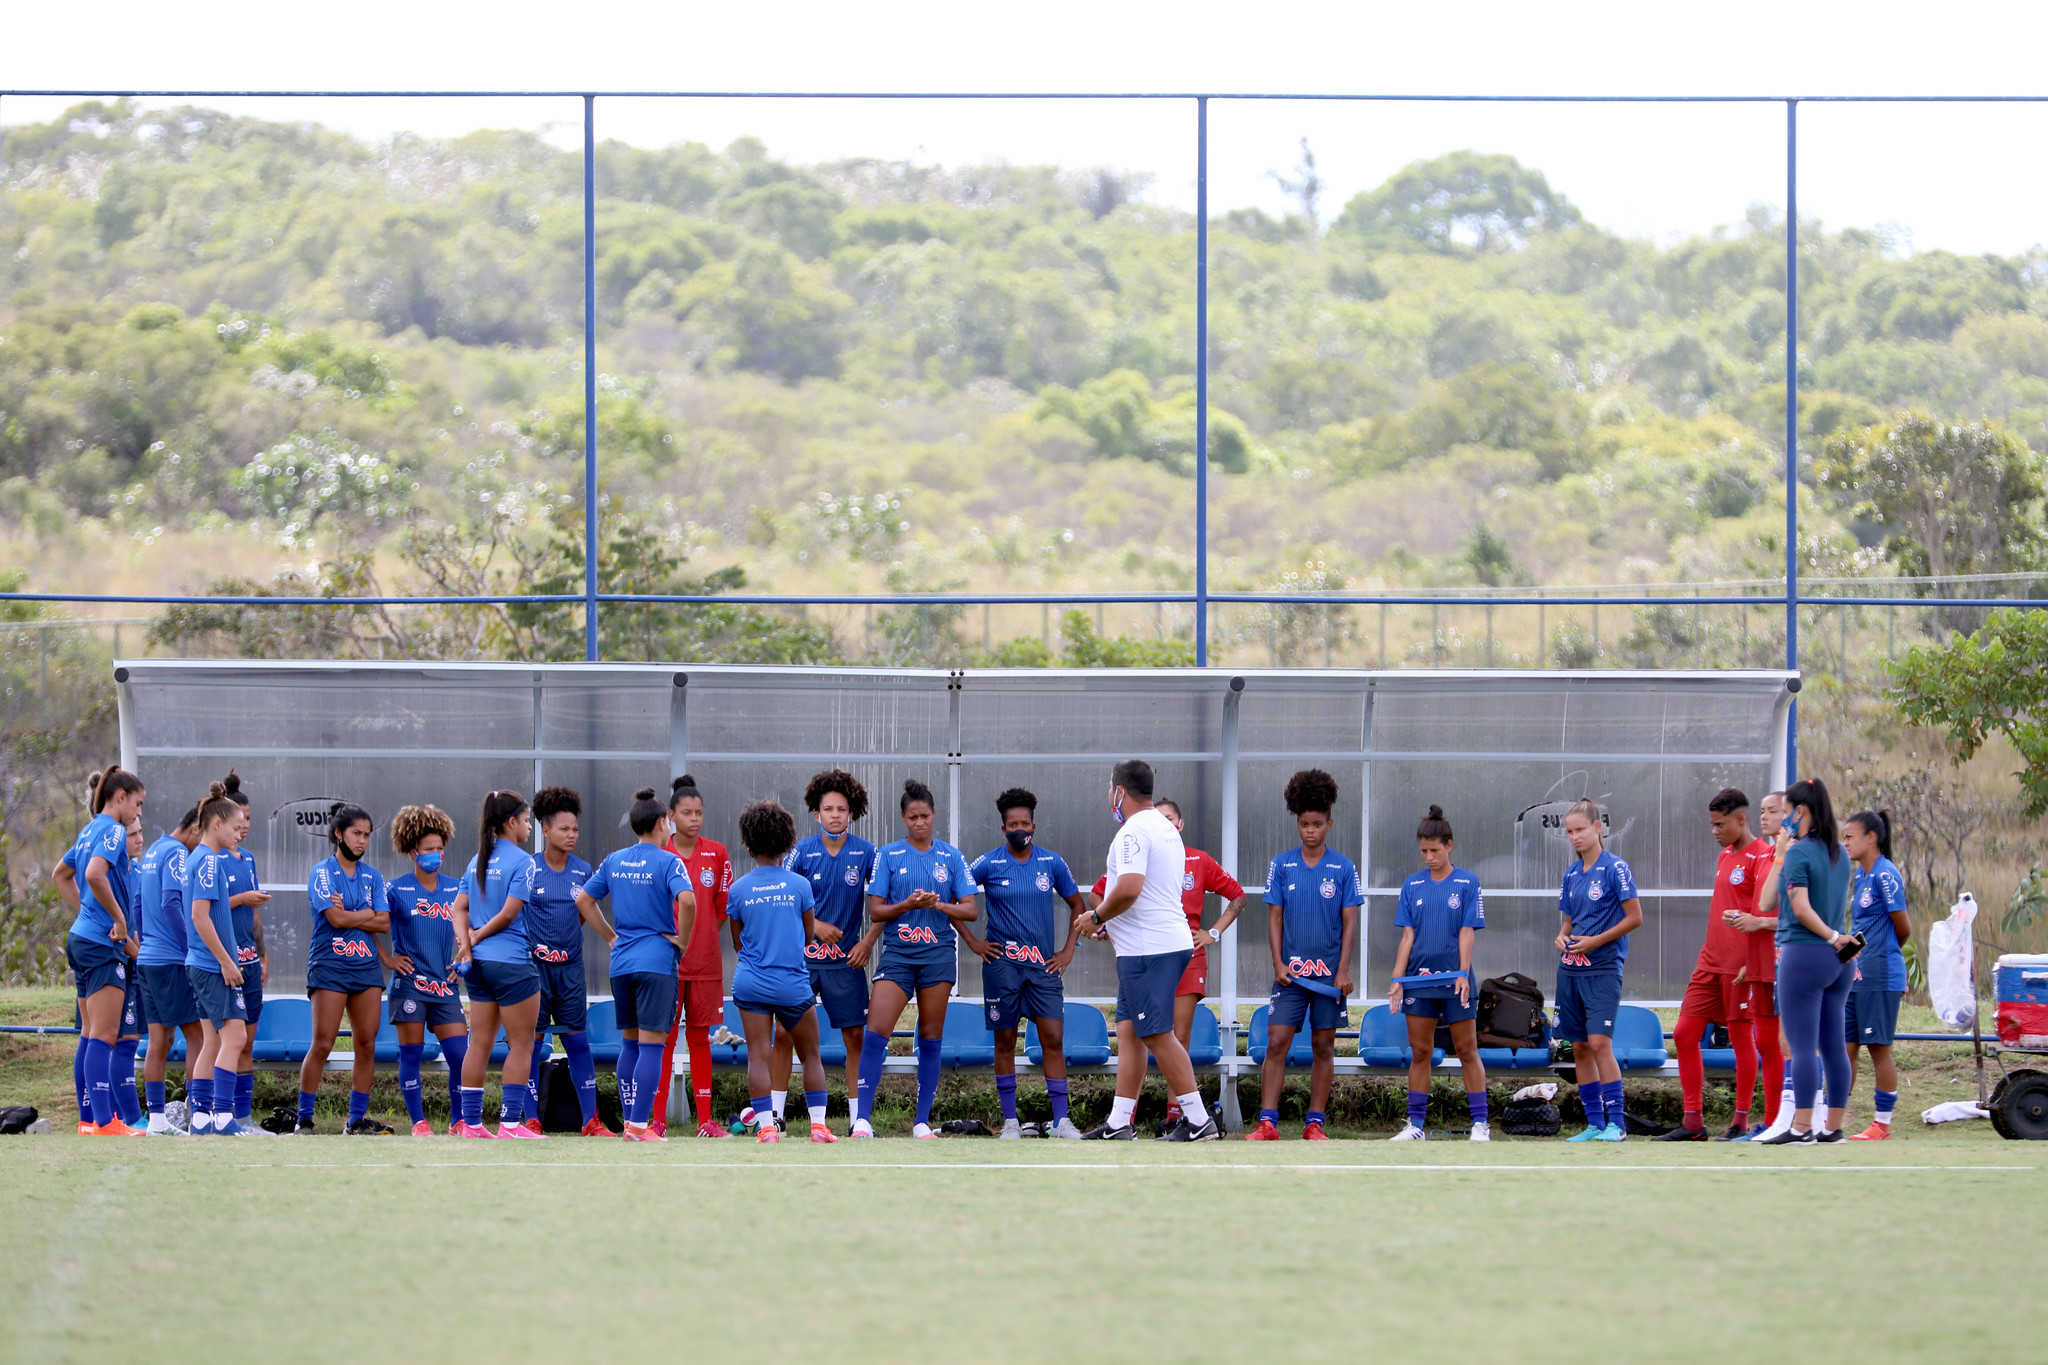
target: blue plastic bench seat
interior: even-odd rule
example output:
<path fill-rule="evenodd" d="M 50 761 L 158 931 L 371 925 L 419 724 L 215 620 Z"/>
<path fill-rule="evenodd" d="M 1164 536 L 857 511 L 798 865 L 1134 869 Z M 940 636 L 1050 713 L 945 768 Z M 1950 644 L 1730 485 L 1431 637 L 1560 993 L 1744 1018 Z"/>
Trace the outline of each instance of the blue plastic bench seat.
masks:
<path fill-rule="evenodd" d="M 614 999 L 590 1001 L 587 1010 L 587 1030 L 593 1061 L 598 1064 L 616 1066 L 620 1054 L 623 1038 L 616 1021 L 616 1007 Z"/>
<path fill-rule="evenodd" d="M 1360 1024 L 1358 1055 L 1364 1064 L 1372 1067 L 1405 1068 L 1410 1065 L 1413 1054 L 1408 1042 L 1408 1015 L 1393 1013 L 1386 1004 L 1378 1004 L 1366 1009 Z M 1432 1049 L 1431 1065 L 1440 1064 L 1445 1057 L 1442 1049 Z"/>
<path fill-rule="evenodd" d="M 1109 1063 L 1111 1052 L 1107 1022 L 1101 1009 L 1069 1000 L 1063 1006 L 1062 1052 L 1069 1066 L 1103 1066 Z M 1027 1021 L 1025 1033 L 1025 1052 L 1030 1063 L 1043 1065 L 1044 1051 L 1035 1022 Z"/>
<path fill-rule="evenodd" d="M 729 1044 L 713 1043 L 711 1049 L 713 1066 L 742 1066 L 746 1064 L 747 1052 L 744 1040 L 744 1027 L 738 1008 L 731 999 L 724 1001 L 723 1016 L 723 1025 L 738 1041 Z"/>
<path fill-rule="evenodd" d="M 1248 1028 L 1250 1056 L 1254 1063 L 1262 1065 L 1268 1050 L 1269 1006 L 1261 1005 L 1254 1012 Z M 1287 1066 L 1296 1068 L 1310 1066 L 1312 1061 L 1312 1043 L 1309 1030 L 1301 1029 L 1295 1033 L 1287 1055 Z"/>
<path fill-rule="evenodd" d="M 974 1067 L 991 1065 L 994 1057 L 994 1037 L 987 1023 L 985 1006 L 953 1000 L 947 1004 L 942 1037 L 942 1064 L 949 1067 Z"/>
<path fill-rule="evenodd" d="M 1617 1065 L 1623 1070 L 1660 1070 L 1669 1058 L 1664 1047 L 1662 1022 L 1653 1011 L 1641 1006 L 1622 1005 L 1618 1010 L 1612 1042 Z"/>
<path fill-rule="evenodd" d="M 260 1017 L 253 1047 L 253 1060 L 258 1062 L 285 1063 L 302 1061 L 312 1045 L 312 1019 L 309 999 L 295 996 L 267 997 Z"/>
<path fill-rule="evenodd" d="M 1220 1064 L 1223 1054 L 1219 1020 L 1209 1006 L 1198 1004 L 1194 1011 L 1188 1049 L 1191 1062 L 1198 1066 Z"/>

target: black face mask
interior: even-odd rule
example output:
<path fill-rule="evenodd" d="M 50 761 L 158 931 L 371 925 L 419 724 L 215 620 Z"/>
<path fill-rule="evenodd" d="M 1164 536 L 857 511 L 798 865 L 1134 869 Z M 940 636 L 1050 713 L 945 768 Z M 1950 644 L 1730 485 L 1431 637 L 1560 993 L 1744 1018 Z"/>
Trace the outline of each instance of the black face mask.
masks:
<path fill-rule="evenodd" d="M 1032 833 L 1025 831 L 1005 831 L 1006 839 L 1010 848 L 1014 853 L 1021 854 L 1030 848 L 1032 841 Z"/>

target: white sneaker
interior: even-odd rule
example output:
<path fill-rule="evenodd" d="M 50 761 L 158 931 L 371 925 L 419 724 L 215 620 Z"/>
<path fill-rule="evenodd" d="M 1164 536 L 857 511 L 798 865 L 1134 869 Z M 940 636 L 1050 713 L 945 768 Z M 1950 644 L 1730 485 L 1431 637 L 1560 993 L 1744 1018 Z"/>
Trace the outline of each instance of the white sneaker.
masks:
<path fill-rule="evenodd" d="M 937 1135 L 928 1123 L 919 1123 L 914 1125 L 912 1132 L 912 1138 L 921 1140 L 936 1139 Z"/>
<path fill-rule="evenodd" d="M 1490 1142 L 1490 1124 L 1484 1121 L 1479 1121 L 1472 1124 L 1468 1140 L 1472 1142 Z"/>
<path fill-rule="evenodd" d="M 150 1114 L 146 1131 L 152 1135 L 163 1135 L 184 1136 L 189 1135 L 189 1131 L 178 1127 L 172 1123 L 164 1112 L 160 1111 Z"/>
<path fill-rule="evenodd" d="M 1001 1131 L 998 1135 L 1000 1139 L 1009 1140 L 1020 1140 L 1022 1135 L 1019 1121 L 1015 1119 L 1006 1119 L 1003 1124 Z"/>
<path fill-rule="evenodd" d="M 849 1138 L 874 1138 L 875 1134 L 869 1121 L 864 1119 L 855 1119 L 852 1123 L 848 1134 Z"/>
<path fill-rule="evenodd" d="M 1084 1135 L 1073 1122 L 1070 1117 L 1062 1119 L 1050 1128 L 1050 1137 L 1058 1139 L 1080 1140 Z"/>
<path fill-rule="evenodd" d="M 1406 1125 L 1389 1140 L 1397 1142 L 1426 1140 L 1426 1134 L 1424 1130 L 1411 1123 Z"/>

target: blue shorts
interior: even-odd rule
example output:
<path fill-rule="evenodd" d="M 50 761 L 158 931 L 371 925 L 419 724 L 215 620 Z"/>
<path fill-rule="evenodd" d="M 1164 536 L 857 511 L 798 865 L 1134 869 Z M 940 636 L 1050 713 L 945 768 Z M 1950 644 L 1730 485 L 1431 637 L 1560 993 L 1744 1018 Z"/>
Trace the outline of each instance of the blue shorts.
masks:
<path fill-rule="evenodd" d="M 1023 1018 L 1063 1020 L 1063 985 L 1060 977 L 1042 968 L 1002 959 L 984 962 L 982 966 L 982 985 L 989 1029 L 998 1032 L 1018 1029 Z"/>
<path fill-rule="evenodd" d="M 1619 974 L 1599 974 L 1560 971 L 1557 977 L 1556 1008 L 1558 1025 L 1555 1036 L 1564 1041 L 1586 1041 L 1592 1036 L 1612 1037 L 1621 999 L 1622 979 Z"/>
<path fill-rule="evenodd" d="M 537 1028 L 544 1029 L 553 1024 L 571 1033 L 586 1032 L 588 1002 L 584 966 L 580 957 L 564 964 L 535 960 L 541 1002 Z"/>
<path fill-rule="evenodd" d="M 1182 975 L 1192 957 L 1192 948 L 1158 954 L 1116 957 L 1118 988 L 1115 1022 L 1133 1022 L 1140 1039 L 1172 1032 L 1176 991 Z"/>
<path fill-rule="evenodd" d="M 423 1024 L 432 1029 L 450 1023 L 465 1024 L 459 991 L 453 983 L 419 974 L 393 973 L 387 999 L 388 1019 L 394 1024 Z"/>
<path fill-rule="evenodd" d="M 246 1007 L 242 988 L 228 986 L 223 977 L 202 968 L 186 967 L 188 983 L 201 1017 L 218 1029 L 231 1020 L 247 1020 Z"/>
<path fill-rule="evenodd" d="M 1476 1019 L 1478 990 L 1476 982 L 1471 980 L 1468 973 L 1468 988 L 1467 1003 L 1461 1005 L 1454 992 L 1445 995 L 1419 998 L 1404 990 L 1401 1013 L 1406 1016 L 1431 1018 L 1446 1023 L 1454 1023 Z M 1411 965 L 1411 972 L 1419 971 Z"/>
<path fill-rule="evenodd" d="M 148 1023 L 173 1028 L 180 1028 L 198 1023 L 199 1013 L 186 975 L 187 969 L 181 964 L 139 966 L 137 970 L 144 988 Z"/>
<path fill-rule="evenodd" d="M 125 999 L 122 1018 L 117 1038 L 142 1037 L 148 1022 L 144 988 L 140 970 L 131 962 L 128 969 Z"/>
<path fill-rule="evenodd" d="M 1902 993 L 1885 990 L 1852 990 L 1848 994 L 1845 1013 L 1846 1042 L 1852 1046 L 1891 1046 L 1894 1042 Z"/>
<path fill-rule="evenodd" d="M 745 1000 L 735 997 L 734 1004 L 740 1012 L 768 1015 L 786 1031 L 791 1031 L 811 1013 L 814 1005 L 809 1001 L 798 1004 L 782 1004 Z"/>
<path fill-rule="evenodd" d="M 611 979 L 617 1027 L 623 1031 L 652 1032 L 667 1036 L 675 1019 L 679 982 L 672 973 L 640 973 L 615 974 Z"/>
<path fill-rule="evenodd" d="M 1276 983 L 1269 998 L 1268 1025 L 1298 1030 L 1306 1023 L 1311 1032 L 1335 1030 L 1347 1014 L 1344 1002 L 1291 983 Z"/>
<path fill-rule="evenodd" d="M 849 967 L 818 968 L 813 966 L 809 972 L 812 991 L 823 1004 L 825 1016 L 831 1027 L 842 1030 L 865 1027 L 869 1008 L 869 990 L 868 979 L 863 971 Z"/>
<path fill-rule="evenodd" d="M 91 939 L 75 934 L 68 934 L 66 940 L 66 958 L 75 978 L 77 999 L 87 998 L 105 989 L 114 988 L 126 993 L 130 976 L 130 962 L 123 947 L 108 939 Z"/>
<path fill-rule="evenodd" d="M 351 996 L 367 990 L 383 993 L 385 984 L 380 966 L 375 960 L 364 961 L 359 959 L 339 960 L 322 956 L 313 958 L 309 963 L 306 991 L 309 997 L 316 991 L 329 991 Z"/>
<path fill-rule="evenodd" d="M 472 1003 L 494 1003 L 502 1007 L 516 1006 L 537 995 L 540 990 L 540 978 L 530 960 L 507 962 L 472 960 L 466 974 Z"/>
<path fill-rule="evenodd" d="M 951 985 L 957 981 L 957 961 L 951 957 L 936 961 L 906 961 L 899 955 L 890 952 L 885 948 L 883 961 L 876 977 L 876 981 L 889 981 L 900 987 L 914 1000 L 920 989 L 936 985 Z"/>
<path fill-rule="evenodd" d="M 243 991 L 247 1020 L 253 1030 L 259 1024 L 264 998 L 264 973 L 260 958 L 246 963 L 237 963 L 244 975 Z"/>

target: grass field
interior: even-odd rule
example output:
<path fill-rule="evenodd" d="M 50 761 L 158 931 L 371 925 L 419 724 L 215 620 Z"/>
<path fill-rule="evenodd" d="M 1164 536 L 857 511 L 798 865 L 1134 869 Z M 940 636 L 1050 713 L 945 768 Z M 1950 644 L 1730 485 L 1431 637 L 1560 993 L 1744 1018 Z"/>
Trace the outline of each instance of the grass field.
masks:
<path fill-rule="evenodd" d="M 1361 1359 L 1377 1354 L 1515 1360 L 2038 1359 L 2039 1243 L 2048 1197 L 2036 1150 L 1971 1131 L 1913 1131 L 1880 1148 L 1570 1147 L 1551 1141 L 1185 1147 L 890 1139 L 832 1147 L 693 1141 L 651 1147 L 569 1138 L 511 1148 L 443 1139 L 105 1140 L 60 1136 L 12 1139 L 0 1153 L 9 1273 L 0 1278 L 0 1359 L 558 1360 L 718 1356 L 781 1359 Z"/>

